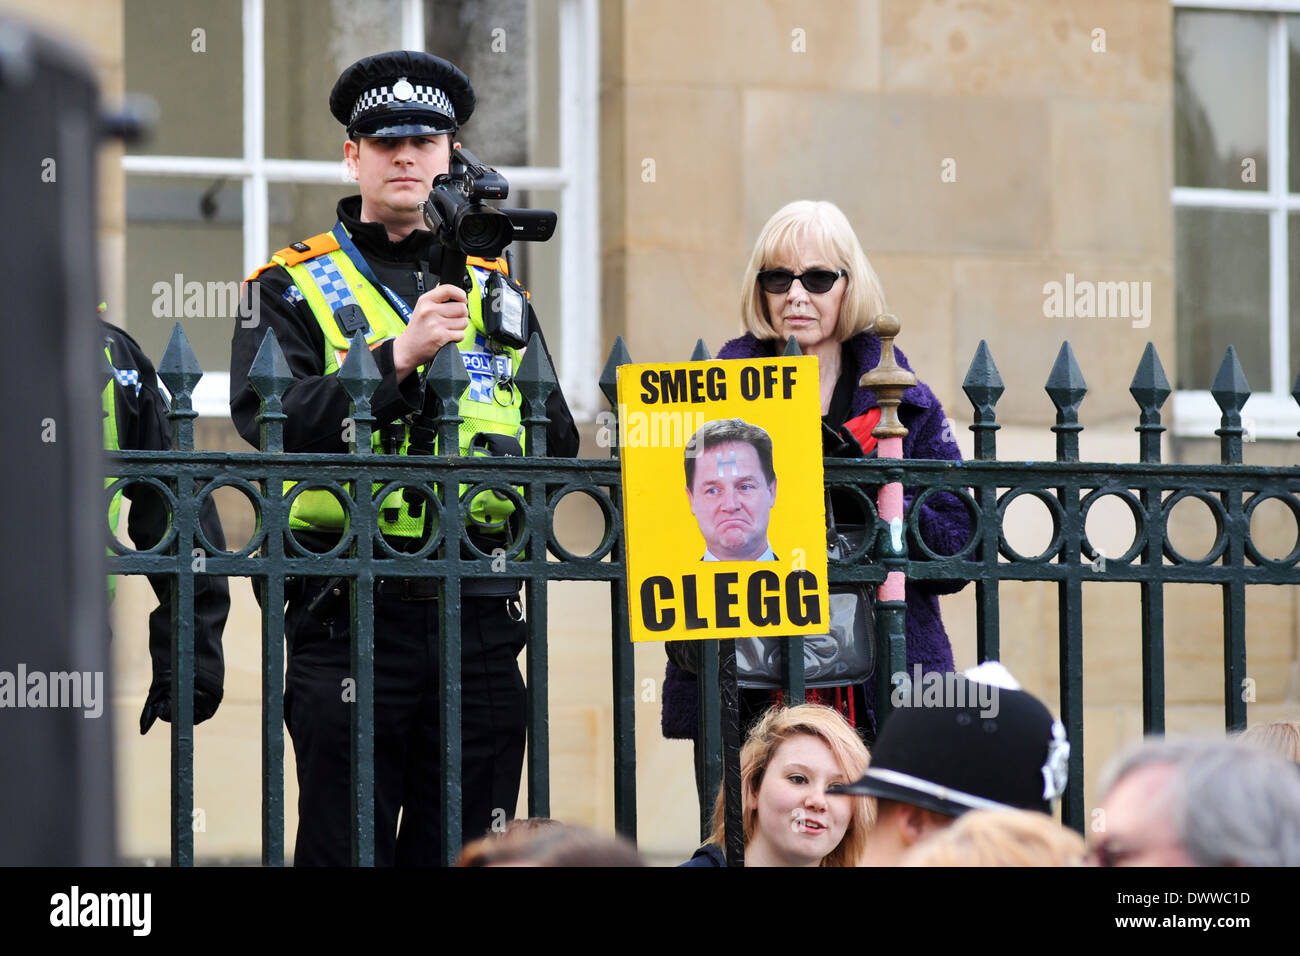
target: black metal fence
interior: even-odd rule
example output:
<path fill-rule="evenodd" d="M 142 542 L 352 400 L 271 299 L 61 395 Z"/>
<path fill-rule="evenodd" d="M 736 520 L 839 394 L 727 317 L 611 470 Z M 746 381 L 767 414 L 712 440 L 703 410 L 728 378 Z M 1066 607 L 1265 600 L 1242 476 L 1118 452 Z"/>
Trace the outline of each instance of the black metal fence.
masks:
<path fill-rule="evenodd" d="M 133 480 L 153 485 L 166 497 L 173 515 L 169 536 L 149 551 L 134 552 L 112 539 L 109 573 L 177 575 L 173 647 L 171 859 L 174 865 L 193 864 L 193 604 L 196 573 L 251 577 L 262 603 L 262 862 L 279 866 L 284 858 L 284 587 L 286 577 L 341 577 L 352 581 L 354 863 L 374 863 L 373 584 L 376 578 L 433 578 L 441 581 L 441 658 L 443 849 L 449 863 L 460 851 L 460 586 L 465 579 L 499 575 L 498 555 L 485 554 L 466 539 L 459 486 L 470 485 L 463 501 L 488 488 L 512 500 L 524 520 L 508 556 L 511 576 L 525 579 L 528 613 L 528 815 L 549 815 L 547 584 L 560 579 L 610 582 L 615 824 L 621 834 L 636 838 L 633 647 L 628 638 L 617 435 L 610 459 L 546 459 L 544 405 L 556 382 L 541 347 L 530 348 L 516 380 L 525 400 L 528 458 L 401 457 L 371 454 L 370 398 L 381 379 L 368 349 L 355 342 L 339 375 L 353 400 L 350 454 L 284 454 L 281 397 L 292 380 L 274 337 L 268 332 L 249 376 L 262 401 L 259 453 L 195 452 L 191 394 L 202 373 L 178 324 L 158 371 L 173 396 L 173 452 L 121 452 L 111 457 L 109 495 Z M 1087 388 L 1067 342 L 1046 383 L 1056 414 L 1056 462 L 995 461 L 995 406 L 1004 388 L 988 349 L 982 342 L 963 386 L 974 408 L 975 459 L 968 461 L 826 460 L 827 486 L 855 490 L 874 519 L 871 490 L 896 480 L 916 493 L 901 550 L 884 528 L 856 554 L 830 565 L 830 581 L 880 583 L 895 568 L 914 580 L 975 580 L 978 658 L 999 658 L 1001 581 L 1055 581 L 1059 591 L 1060 712 L 1071 740 L 1070 781 L 1062 802 L 1065 823 L 1083 829 L 1083 669 L 1082 586 L 1085 581 L 1138 582 L 1141 590 L 1144 727 L 1154 733 L 1164 729 L 1164 584 L 1186 582 L 1217 584 L 1223 588 L 1225 727 L 1245 727 L 1245 594 L 1249 584 L 1300 584 L 1300 542 L 1283 558 L 1268 558 L 1250 540 L 1250 516 L 1261 502 L 1279 498 L 1300 523 L 1300 469 L 1243 466 L 1241 409 L 1250 392 L 1231 348 L 1211 389 L 1222 410 L 1222 465 L 1174 465 L 1160 462 L 1160 409 L 1170 391 L 1154 347 L 1147 346 L 1130 389 L 1140 408 L 1138 464 L 1079 463 L 1079 407 Z M 291 500 L 306 489 L 328 489 L 342 502 L 349 524 L 338 546 L 323 554 L 306 550 L 288 529 Z M 416 554 L 395 551 L 377 531 L 379 505 L 398 488 L 414 488 L 437 514 L 439 528 Z M 197 520 L 201 500 L 223 486 L 245 495 L 257 519 L 253 537 L 237 552 L 217 551 L 204 539 Z M 975 533 L 959 554 L 939 556 L 921 539 L 915 503 L 938 491 L 957 495 L 971 514 Z M 1137 529 L 1131 548 L 1099 567 L 1085 527 L 1089 509 L 1112 494 L 1129 506 Z M 877 713 L 888 715 L 891 677 L 906 668 L 904 604 L 878 603 Z M 574 493 L 594 499 L 605 519 L 601 541 L 591 553 L 574 555 L 557 541 L 554 516 L 561 500 Z M 1167 535 L 1170 509 L 1189 496 L 1209 506 L 1218 532 L 1209 553 L 1195 560 L 1176 552 Z M 437 426 L 442 448 L 457 448 L 458 398 L 468 382 L 459 356 L 444 348 L 433 362 L 427 379 L 442 403 Z M 1020 555 L 1007 541 L 1002 522 L 1011 503 L 1025 494 L 1040 500 L 1051 515 L 1052 541 L 1038 555 Z M 707 792 L 715 792 L 723 771 L 717 654 L 703 655 Z M 614 406 L 616 368 L 631 361 L 620 338 L 601 375 L 600 388 Z M 790 652 L 790 699 L 803 699 L 802 654 L 796 638 Z"/>

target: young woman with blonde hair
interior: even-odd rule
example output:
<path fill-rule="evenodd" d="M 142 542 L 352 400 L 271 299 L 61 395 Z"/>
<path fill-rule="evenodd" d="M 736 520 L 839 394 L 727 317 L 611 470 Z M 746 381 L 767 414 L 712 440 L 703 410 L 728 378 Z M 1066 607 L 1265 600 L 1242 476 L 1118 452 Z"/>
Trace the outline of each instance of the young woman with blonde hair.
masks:
<path fill-rule="evenodd" d="M 874 798 L 826 794 L 828 786 L 854 782 L 869 764 L 869 753 L 853 728 L 835 710 L 821 705 L 805 704 L 769 710 L 755 725 L 741 751 L 742 815 L 746 866 L 856 866 L 875 820 Z M 709 841 L 683 866 L 724 866 L 725 808 L 721 789 L 714 809 L 714 829 Z"/>

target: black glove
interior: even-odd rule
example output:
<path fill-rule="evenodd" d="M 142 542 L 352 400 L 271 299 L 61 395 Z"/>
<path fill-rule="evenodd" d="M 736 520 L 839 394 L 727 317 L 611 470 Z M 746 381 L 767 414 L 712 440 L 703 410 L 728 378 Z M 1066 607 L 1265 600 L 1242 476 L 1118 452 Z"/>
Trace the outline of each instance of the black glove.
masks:
<path fill-rule="evenodd" d="M 145 735 L 157 719 L 171 723 L 170 680 L 153 685 L 150 690 L 140 717 L 140 734 Z M 194 690 L 193 721 L 196 725 L 212 717 L 219 707 L 222 697 L 220 693 L 215 694 L 197 685 Z"/>
<path fill-rule="evenodd" d="M 822 434 L 824 458 L 864 458 L 865 454 L 858 440 L 847 428 L 842 426 L 838 429 L 833 429 L 823 421 Z"/>

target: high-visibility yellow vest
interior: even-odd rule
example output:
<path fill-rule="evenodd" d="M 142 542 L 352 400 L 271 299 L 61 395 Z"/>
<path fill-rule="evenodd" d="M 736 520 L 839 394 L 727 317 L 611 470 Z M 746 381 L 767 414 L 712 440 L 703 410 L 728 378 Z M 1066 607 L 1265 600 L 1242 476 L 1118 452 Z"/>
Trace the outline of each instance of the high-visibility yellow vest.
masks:
<path fill-rule="evenodd" d="M 276 252 L 269 263 L 250 276 L 250 280 L 276 263 L 284 267 L 320 325 L 325 338 L 325 374 L 336 374 L 345 360 L 350 343 L 333 315 L 342 305 L 359 305 L 369 325 L 365 338 L 370 349 L 401 334 L 406 324 L 381 292 L 361 274 L 331 233 L 324 233 Z M 496 380 L 514 379 L 522 359 L 522 351 L 489 341 L 483 331 L 482 308 L 485 278 L 494 270 L 505 272 L 504 260 L 488 261 L 470 257 L 466 267 L 473 284 L 468 296 L 469 327 L 458 347 L 471 382 L 460 397 L 459 454 L 468 455 L 473 436 L 483 432 L 516 437 L 523 448 L 522 397 L 517 387 L 496 388 Z M 339 533 L 345 525 L 345 511 L 333 494 L 323 488 L 301 491 L 290 508 L 291 528 Z M 502 531 L 515 506 L 510 499 L 489 490 L 476 495 L 469 507 L 468 523 L 487 531 Z M 424 529 L 424 516 L 413 517 L 399 490 L 388 495 L 380 506 L 380 529 L 386 535 L 420 537 Z M 381 430 L 376 426 L 372 435 L 372 450 L 383 454 Z M 409 428 L 403 438 L 400 453 L 405 453 L 409 445 Z M 469 486 L 461 484 L 458 491 L 462 498 Z M 374 494 L 383 486 L 375 483 Z"/>

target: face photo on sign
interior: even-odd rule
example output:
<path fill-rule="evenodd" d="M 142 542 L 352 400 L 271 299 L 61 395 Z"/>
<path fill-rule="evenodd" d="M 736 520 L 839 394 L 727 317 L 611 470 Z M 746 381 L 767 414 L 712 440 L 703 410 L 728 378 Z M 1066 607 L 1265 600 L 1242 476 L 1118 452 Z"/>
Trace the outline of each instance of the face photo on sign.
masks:
<path fill-rule="evenodd" d="M 704 561 L 777 561 L 768 539 L 770 513 L 776 499 L 777 481 L 773 466 L 772 440 L 765 430 L 740 419 L 724 419 L 704 423 L 687 443 L 685 453 L 686 492 L 689 505 L 705 544 Z"/>

